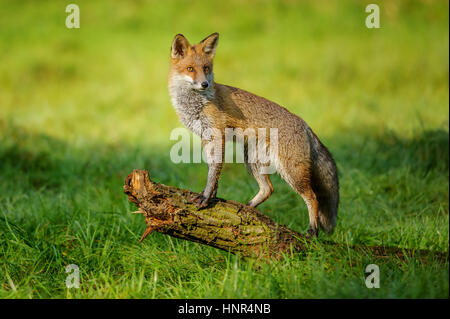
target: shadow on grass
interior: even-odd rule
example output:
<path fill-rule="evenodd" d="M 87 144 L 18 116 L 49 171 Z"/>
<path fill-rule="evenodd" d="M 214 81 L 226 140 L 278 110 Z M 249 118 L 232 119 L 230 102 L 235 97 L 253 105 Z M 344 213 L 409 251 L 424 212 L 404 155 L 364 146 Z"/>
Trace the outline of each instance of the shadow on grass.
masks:
<path fill-rule="evenodd" d="M 422 176 L 432 171 L 443 173 L 448 175 L 449 165 L 449 130 L 439 129 L 434 130 L 427 130 L 420 132 L 410 139 L 401 138 L 393 133 L 389 133 L 381 136 L 373 136 L 363 133 L 352 133 L 360 135 L 356 138 L 347 135 L 349 143 L 345 142 L 346 138 L 338 137 L 331 139 L 329 144 L 336 150 L 335 154 L 336 160 L 339 164 L 345 167 L 353 167 L 364 171 L 368 174 L 385 174 L 400 167 L 407 166 L 411 168 L 411 174 Z"/>
<path fill-rule="evenodd" d="M 124 177 L 135 168 L 147 169 L 162 182 L 177 182 L 177 179 L 183 179 L 186 167 L 190 166 L 197 171 L 201 165 L 175 164 L 170 161 L 169 156 L 170 145 L 166 148 L 158 147 L 142 148 L 128 144 L 110 145 L 94 143 L 86 143 L 81 146 L 72 146 L 63 141 L 41 133 L 28 132 L 18 127 L 9 125 L 0 125 L 0 129 L 3 133 L 0 139 L 0 173 L 3 185 L 7 180 L 9 185 L 24 191 L 43 188 L 56 191 L 71 180 L 93 184 L 102 184 L 102 178 Z M 411 168 L 409 173 L 420 178 L 432 172 L 449 176 L 449 132 L 443 129 L 424 131 L 410 139 L 403 139 L 393 134 L 372 137 L 368 134 L 358 133 L 356 137 L 353 133 L 331 138 L 326 141 L 339 167 L 358 170 L 370 175 L 387 174 L 399 168 Z M 206 176 L 198 176 L 202 183 Z"/>
<path fill-rule="evenodd" d="M 41 190 L 58 192 L 69 183 L 74 183 L 81 188 L 85 184 L 102 186 L 104 181 L 116 178 L 124 179 L 131 170 L 137 167 L 143 167 L 158 172 L 162 179 L 168 180 L 172 170 L 176 170 L 178 166 L 168 162 L 168 151 L 154 147 L 150 149 L 146 148 L 139 149 L 125 144 L 109 145 L 88 142 L 80 146 L 72 146 L 63 141 L 44 134 L 28 132 L 16 127 L 6 127 L 0 140 L 0 174 L 2 178 L 0 185 L 4 188 L 6 184 L 15 189 L 23 192 Z M 164 158 L 161 154 L 167 154 Z"/>

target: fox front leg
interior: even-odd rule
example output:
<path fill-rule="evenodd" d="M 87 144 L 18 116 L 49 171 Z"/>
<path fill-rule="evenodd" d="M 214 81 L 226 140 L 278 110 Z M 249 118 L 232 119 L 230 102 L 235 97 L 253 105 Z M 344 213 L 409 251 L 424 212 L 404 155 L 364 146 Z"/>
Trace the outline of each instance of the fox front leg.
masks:
<path fill-rule="evenodd" d="M 202 141 L 204 148 L 205 152 L 205 156 L 208 163 L 208 172 L 207 183 L 205 188 L 194 200 L 197 208 L 201 208 L 206 207 L 209 203 L 210 199 L 214 198 L 217 194 L 218 182 L 220 175 L 223 163 L 224 154 L 223 145 L 221 140 L 217 142 L 213 141 Z"/>
<path fill-rule="evenodd" d="M 216 163 L 217 164 L 212 164 L 208 165 L 209 169 L 208 168 L 208 173 L 207 184 L 205 188 L 194 200 L 197 208 L 201 208 L 206 207 L 209 203 L 210 199 L 214 198 L 216 196 L 218 185 L 218 180 L 222 166 L 221 162 L 220 164 Z"/>

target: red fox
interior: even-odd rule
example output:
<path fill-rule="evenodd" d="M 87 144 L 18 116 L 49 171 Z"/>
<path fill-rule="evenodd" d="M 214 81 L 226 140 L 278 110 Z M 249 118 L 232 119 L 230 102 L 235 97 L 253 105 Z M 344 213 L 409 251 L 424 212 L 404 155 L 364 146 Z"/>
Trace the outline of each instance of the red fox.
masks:
<path fill-rule="evenodd" d="M 336 165 L 330 153 L 304 121 L 281 106 L 266 99 L 243 90 L 214 82 L 213 63 L 219 37 L 219 33 L 214 33 L 195 45 L 191 45 L 182 34 L 176 34 L 171 47 L 171 66 L 168 85 L 172 103 L 181 122 L 196 134 L 201 136 L 203 130 L 214 128 L 223 133 L 226 128 L 240 128 L 244 130 L 248 128 L 278 128 L 278 153 L 273 159 L 277 172 L 303 199 L 307 205 L 310 223 L 307 235 L 318 236 L 319 226 L 328 233 L 332 232 L 336 224 L 339 195 L 338 175 Z M 274 190 L 268 174 L 261 173 L 261 162 L 249 162 L 245 157 L 247 170 L 256 180 L 259 186 L 259 192 L 247 205 L 255 207 L 268 199 Z M 208 161 L 208 172 L 206 188 L 194 200 L 198 209 L 207 206 L 211 198 L 216 196 L 219 177 L 223 161 Z M 218 141 L 201 139 L 203 146 Z M 214 156 L 205 151 L 207 159 Z M 245 153 L 249 149 L 245 144 Z M 223 148 L 224 140 L 219 146 Z"/>

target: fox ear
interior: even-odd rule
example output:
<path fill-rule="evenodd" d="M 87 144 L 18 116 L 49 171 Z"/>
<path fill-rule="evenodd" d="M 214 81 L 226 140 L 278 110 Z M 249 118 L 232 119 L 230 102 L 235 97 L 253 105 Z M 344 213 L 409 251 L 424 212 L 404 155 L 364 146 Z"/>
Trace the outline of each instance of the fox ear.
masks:
<path fill-rule="evenodd" d="M 217 32 L 210 35 L 200 42 L 201 45 L 204 53 L 211 55 L 213 57 L 214 57 L 216 49 L 218 42 L 219 36 L 219 32 L 218 34 Z"/>
<path fill-rule="evenodd" d="M 187 52 L 187 50 L 190 45 L 187 39 L 181 34 L 177 34 L 174 39 L 172 43 L 171 52 L 171 57 L 175 59 L 179 59 L 185 56 Z"/>

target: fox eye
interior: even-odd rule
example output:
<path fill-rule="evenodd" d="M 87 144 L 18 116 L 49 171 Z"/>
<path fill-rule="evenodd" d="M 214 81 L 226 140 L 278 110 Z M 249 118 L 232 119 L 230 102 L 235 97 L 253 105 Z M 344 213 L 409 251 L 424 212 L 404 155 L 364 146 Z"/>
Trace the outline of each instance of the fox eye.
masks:
<path fill-rule="evenodd" d="M 187 66 L 187 70 L 190 72 L 193 72 L 194 71 L 193 67 L 189 66 L 188 68 Z"/>
<path fill-rule="evenodd" d="M 204 68 L 203 68 L 205 73 L 209 73 L 210 68 L 208 66 L 204 66 Z"/>

